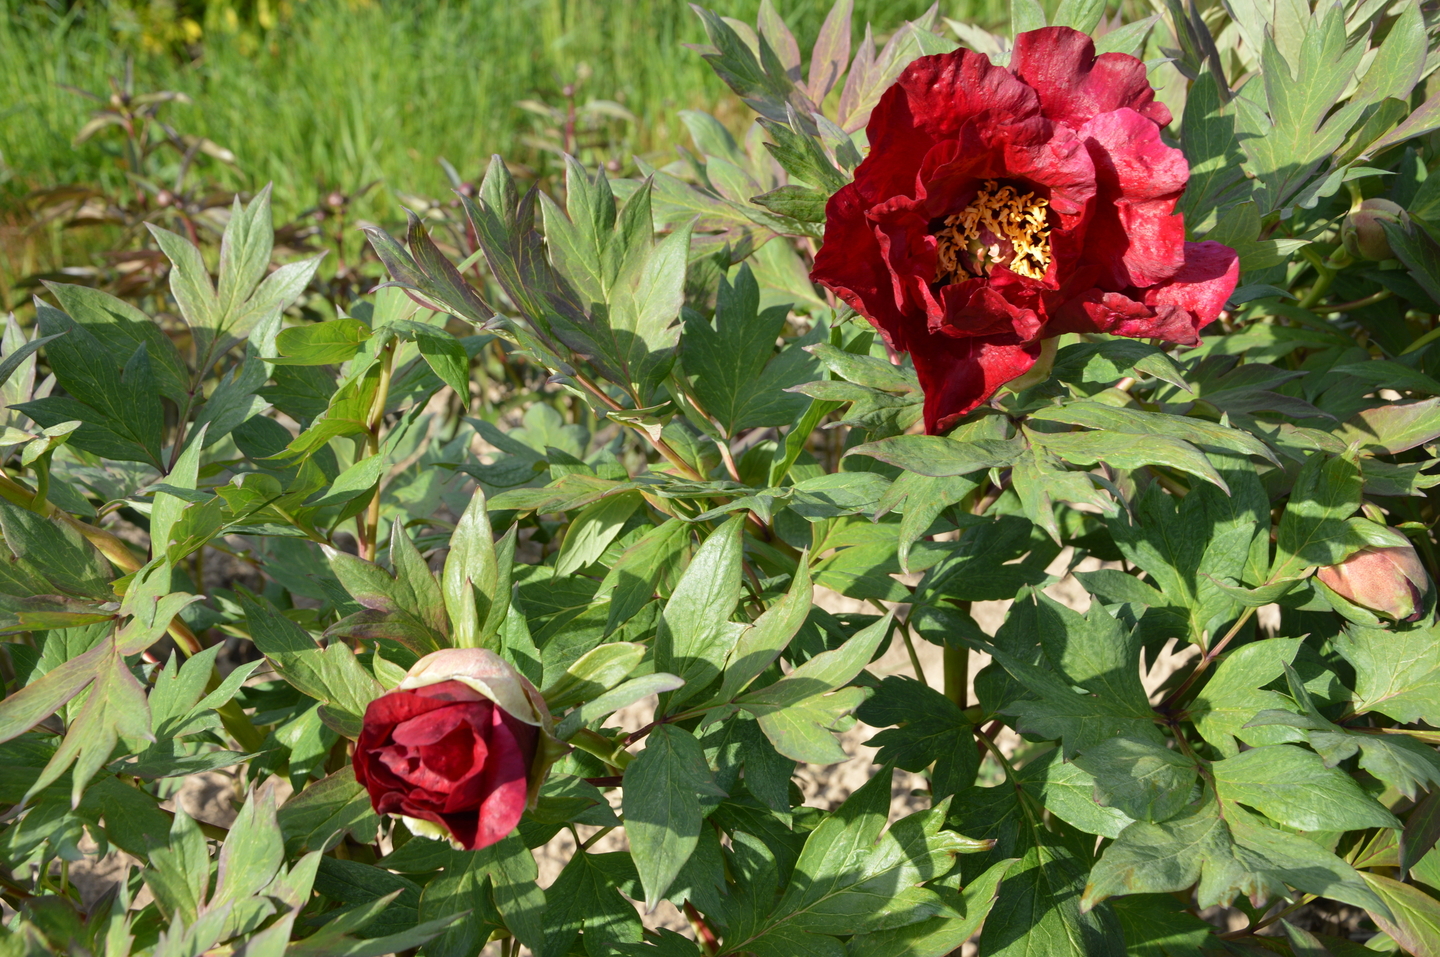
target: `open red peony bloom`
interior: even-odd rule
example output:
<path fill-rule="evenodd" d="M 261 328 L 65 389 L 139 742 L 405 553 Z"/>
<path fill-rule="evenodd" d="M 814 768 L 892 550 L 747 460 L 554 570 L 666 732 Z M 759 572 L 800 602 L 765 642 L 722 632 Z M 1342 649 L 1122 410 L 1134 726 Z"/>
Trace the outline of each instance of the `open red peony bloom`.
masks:
<path fill-rule="evenodd" d="M 498 842 L 515 828 L 554 756 L 547 748 L 542 698 L 509 664 L 490 652 L 472 649 L 448 649 L 422 658 L 398 689 L 373 700 L 367 708 L 353 760 L 356 779 L 367 789 L 376 813 L 401 815 L 415 832 L 449 837 L 456 846 L 472 851 Z"/>
<path fill-rule="evenodd" d="M 1162 143 L 1159 131 L 1172 117 L 1150 88 L 1142 61 L 1116 52 L 1096 57 L 1090 37 L 1069 28 L 1051 27 L 1018 35 L 1009 69 L 996 67 L 983 55 L 964 50 L 917 59 L 882 97 L 868 122 L 869 152 L 854 178 L 828 202 L 824 241 L 811 276 L 871 320 L 894 349 L 911 352 L 925 395 L 926 431 L 939 433 L 1034 365 L 1043 340 L 1069 332 L 1099 332 L 1196 344 L 1199 330 L 1217 317 L 1238 280 L 1236 252 L 1216 242 L 1186 243 L 1182 215 L 1173 212 L 1190 172 L 1181 152 Z"/>

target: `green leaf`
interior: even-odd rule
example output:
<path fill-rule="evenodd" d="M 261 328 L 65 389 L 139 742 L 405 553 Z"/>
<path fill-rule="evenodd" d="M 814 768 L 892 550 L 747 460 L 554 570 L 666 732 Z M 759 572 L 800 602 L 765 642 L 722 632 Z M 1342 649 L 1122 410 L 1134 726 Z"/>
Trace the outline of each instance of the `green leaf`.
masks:
<path fill-rule="evenodd" d="M 150 527 L 152 558 L 167 554 L 171 539 L 170 534 L 188 503 L 184 499 L 164 491 L 157 491 L 152 505 Z M 166 477 L 167 484 L 182 489 L 197 489 L 201 450 L 205 444 L 204 439 L 207 426 L 202 426 L 195 434 Z"/>
<path fill-rule="evenodd" d="M 583 509 L 571 522 L 555 564 L 557 576 L 570 575 L 597 561 L 624 528 L 626 523 L 643 502 L 640 492 L 629 491 L 605 497 Z"/>
<path fill-rule="evenodd" d="M 450 547 L 442 575 L 442 592 L 450 623 L 450 637 L 453 647 L 488 647 L 495 637 L 508 609 L 511 567 L 508 558 L 502 565 L 502 549 L 498 549 L 491 529 L 484 492 L 478 487 L 451 536 Z M 509 543 L 503 550 L 513 557 L 513 532 L 507 536 Z"/>
<path fill-rule="evenodd" d="M 846 957 L 943 957 L 958 949 L 975 934 L 994 906 L 1001 882 L 1016 862 L 1008 859 L 991 866 L 979 877 L 967 884 L 957 901 L 944 890 L 936 889 L 951 909 L 964 915 L 958 919 L 945 914 L 903 926 L 855 936 L 847 943 Z"/>
<path fill-rule="evenodd" d="M 86 784 L 109 761 L 111 753 L 123 737 L 133 752 L 143 748 L 140 742 L 154 740 L 151 730 L 151 716 L 144 689 L 125 664 L 119 648 L 119 637 L 115 635 L 99 646 L 105 652 L 97 659 L 93 682 L 79 711 L 66 730 L 65 737 L 38 778 L 24 796 L 26 801 L 57 780 L 67 769 L 71 770 L 71 808 L 78 806 Z"/>
<path fill-rule="evenodd" d="M 380 820 L 372 810 L 368 793 L 355 779 L 352 767 L 347 766 L 317 782 L 312 783 L 286 801 L 277 812 L 278 823 L 288 856 L 307 850 L 325 851 L 336 846 L 349 834 L 359 842 L 366 845 L 374 840 Z"/>
<path fill-rule="evenodd" d="M 1257 902 L 1285 892 L 1285 885 L 1367 908 L 1380 903 L 1353 868 L 1309 839 L 1269 827 L 1236 805 L 1218 803 L 1207 788 L 1204 799 L 1179 816 L 1162 823 L 1137 822 L 1131 825 L 1108 847 L 1092 870 L 1082 903 L 1086 908 L 1117 894 L 1186 891 L 1198 882 L 1196 901 L 1201 908 L 1228 904 L 1242 892 Z"/>
<path fill-rule="evenodd" d="M 1352 625 L 1334 640 L 1336 649 L 1355 669 L 1355 701 L 1352 706 L 1356 713 L 1378 712 L 1403 723 L 1425 722 L 1431 724 L 1440 716 L 1440 647 L 1436 626 L 1394 631 Z"/>
<path fill-rule="evenodd" d="M 1389 909 L 1389 914 L 1371 911 L 1370 915 L 1381 929 L 1395 940 L 1405 952 L 1420 957 L 1433 957 L 1440 952 L 1440 903 L 1417 888 L 1378 874 L 1362 871 L 1361 876 Z"/>
<path fill-rule="evenodd" d="M 216 907 L 228 902 L 239 904 L 257 894 L 269 884 L 284 862 L 283 840 L 276 815 L 273 787 L 266 787 L 257 794 L 253 791 L 248 795 L 228 833 L 220 851 L 215 894 L 208 907 Z"/>
<path fill-rule="evenodd" d="M 875 757 L 876 763 L 891 764 L 911 772 L 921 772 L 932 765 L 931 792 L 938 797 L 952 795 L 973 784 L 979 767 L 979 756 L 974 744 L 972 723 L 954 703 L 938 692 L 914 679 L 890 675 L 882 681 L 875 694 L 858 709 L 855 717 L 875 727 L 899 726 L 879 733 L 870 739 L 867 746 L 880 748 Z"/>
<path fill-rule="evenodd" d="M 451 926 L 443 935 L 428 944 L 425 949 L 426 957 L 476 957 L 494 931 L 504 929 L 492 897 L 488 874 L 485 870 L 451 864 L 437 877 L 426 884 L 419 900 L 418 916 L 422 921 L 450 915 L 464 915 L 464 919 Z"/>
<path fill-rule="evenodd" d="M 1365 50 L 1365 45 L 1348 43 L 1344 14 L 1337 9 L 1320 10 L 1303 28 L 1299 44 L 1283 55 L 1272 35 L 1254 39 L 1259 45 L 1265 109 L 1247 96 L 1237 96 L 1231 102 L 1239 106 L 1240 143 L 1248 159 L 1247 167 L 1260 183 L 1258 193 L 1262 215 L 1282 208 L 1300 192 L 1322 161 L 1337 151 L 1366 104 L 1354 99 L 1336 109 L 1336 104 L 1353 77 Z"/>
<path fill-rule="evenodd" d="M 844 753 L 828 733 L 841 718 L 857 707 L 867 697 L 863 688 L 844 688 L 871 660 L 892 626 L 892 615 L 887 615 L 849 638 L 840 648 L 818 654 L 775 683 L 737 699 L 736 703 L 759 718 L 761 727 L 780 753 L 799 761 L 830 763 L 844 759 Z"/>
<path fill-rule="evenodd" d="M 1062 0 L 1050 22 L 1050 26 L 1066 26 L 1087 34 L 1092 33 L 1106 12 L 1103 0 Z"/>
<path fill-rule="evenodd" d="M 633 904 L 619 893 L 616 887 L 625 877 L 633 881 L 635 873 L 626 853 L 598 854 L 583 852 L 575 854 L 546 893 L 545 930 L 543 946 L 538 950 L 539 957 L 563 957 L 572 953 L 577 933 L 583 931 L 583 948 L 588 957 L 606 957 L 612 945 L 619 943 L 639 943 L 642 938 L 642 926 Z"/>
<path fill-rule="evenodd" d="M 192 328 L 212 328 L 218 324 L 220 309 L 214 286 L 199 249 L 187 239 L 147 222 L 146 227 L 171 263 L 169 285 L 186 323 Z"/>
<path fill-rule="evenodd" d="M 240 604 L 245 614 L 251 638 L 279 674 L 300 691 L 322 702 L 321 719 L 333 730 L 352 739 L 358 737 L 367 704 L 383 692 L 378 682 L 357 662 L 351 649 L 341 642 L 334 642 L 322 650 L 315 640 L 298 625 L 285 617 L 264 599 L 242 595 Z"/>
<path fill-rule="evenodd" d="M 1215 927 L 1188 912 L 1180 901 L 1160 895 L 1148 894 L 1114 899 L 1111 904 L 1123 930 L 1128 953 L 1140 957 L 1201 957 Z"/>
<path fill-rule="evenodd" d="M 1214 763 L 1212 773 L 1219 799 L 1223 802 L 1238 802 L 1257 809 L 1275 821 L 1303 831 L 1328 830 L 1356 830 L 1373 827 L 1400 827 L 1400 822 L 1360 788 L 1349 775 L 1335 768 L 1327 768 L 1316 753 L 1291 745 L 1274 745 L 1250 750 Z"/>
<path fill-rule="evenodd" d="M 342 317 L 327 321 L 290 327 L 280 332 L 276 339 L 276 347 L 283 359 L 271 360 L 278 365 L 336 365 L 352 360 L 360 348 L 371 336 L 370 328 L 356 319 Z"/>
<path fill-rule="evenodd" d="M 625 550 L 610 568 L 596 593 L 597 598 L 609 594 L 610 608 L 605 629 L 606 636 L 631 619 L 660 592 L 670 592 L 678 580 L 690 542 L 690 525 L 678 519 L 671 519 L 648 532 Z"/>
<path fill-rule="evenodd" d="M 414 338 L 420 354 L 432 371 L 466 403 L 470 395 L 469 382 L 470 358 L 463 345 L 443 329 L 425 327 L 434 331 L 426 333 L 417 332 Z"/>
<path fill-rule="evenodd" d="M 949 872 L 956 854 L 987 849 L 987 842 L 972 841 L 942 827 L 949 801 L 902 819 L 882 835 L 887 817 L 892 772 L 887 767 L 854 793 L 809 835 L 782 897 L 768 918 L 737 940 L 726 940 L 727 949 L 767 957 L 805 953 L 843 953 L 837 943 L 814 939 L 819 936 L 873 933 L 911 925 L 942 912 L 950 916 L 948 904 L 936 891 L 920 885 Z"/>
<path fill-rule="evenodd" d="M 1202 448 L 1210 448 L 1263 458 L 1275 464 L 1279 464 L 1270 448 L 1249 434 L 1227 426 L 1200 419 L 1107 405 L 1096 401 L 1080 400 L 1037 411 L 1030 416 L 1030 420 L 1063 422 L 1112 433 L 1126 433 L 1139 436 L 1166 436 L 1182 440 Z M 1042 441 L 1048 441 L 1048 436 L 1042 435 Z"/>
<path fill-rule="evenodd" d="M 1197 779 L 1197 768 L 1194 760 L 1153 742 L 1126 738 L 1113 738 L 1096 745 L 1076 757 L 1075 763 L 1095 778 L 1095 801 L 1104 806 L 1118 808 L 1134 820 L 1164 821 L 1178 813 L 1190 802 Z"/>
<path fill-rule="evenodd" d="M 656 669 L 675 674 L 686 682 L 685 687 L 661 703 L 662 710 L 668 714 L 676 713 L 680 705 L 706 690 L 717 677 L 733 642 L 736 629 L 729 620 L 740 597 L 741 585 L 742 540 L 744 521 L 743 516 L 729 520 L 713 532 L 700 547 L 679 581 L 661 614 L 653 647 Z"/>
<path fill-rule="evenodd" d="M 1124 952 L 1124 944 L 1119 923 L 1110 907 L 1081 908 L 1081 891 L 1084 886 L 1084 867 L 1071 851 L 1062 846 L 1040 844 L 1030 847 L 1006 875 L 997 900 L 985 922 L 980 944 L 985 954 L 1006 956 L 1035 954 L 1087 956 L 1091 954 Z"/>
<path fill-rule="evenodd" d="M 61 592 L 81 597 L 104 600 L 114 598 L 109 585 L 114 573 L 101 554 L 72 524 L 45 517 L 13 504 L 7 499 L 0 499 L 0 527 L 5 543 L 26 570 L 34 569 Z"/>
<path fill-rule="evenodd" d="M 1307 460 L 1298 477 L 1278 527 L 1275 558 L 1269 580 L 1276 581 L 1300 575 L 1306 567 L 1336 564 L 1367 543 L 1357 537 L 1347 520 L 1359 508 L 1363 482 L 1357 463 L 1344 457 L 1315 453 Z"/>
<path fill-rule="evenodd" d="M 867 455 L 907 471 L 934 477 L 944 477 L 964 475 L 984 469 L 1009 467 L 1024 450 L 1019 441 L 999 441 L 991 439 L 960 441 L 948 437 L 916 435 L 902 435 L 860 445 L 845 453 Z"/>
<path fill-rule="evenodd" d="M 1072 465 L 1091 466 L 1102 462 L 1118 468 L 1134 469 L 1153 464 L 1161 465 L 1194 475 L 1229 492 L 1224 480 L 1202 452 L 1189 442 L 1168 435 L 1152 434 L 1139 441 L 1131 434 L 1108 431 L 1049 433 L 1036 432 L 1026 428 L 1024 432 L 1027 439 L 1034 445 Z"/>
<path fill-rule="evenodd" d="M 700 408 L 719 427 L 722 436 L 731 437 L 746 428 L 787 425 L 806 408 L 807 400 L 786 390 L 814 379 L 818 362 L 802 350 L 803 340 L 787 345 L 777 356 L 774 344 L 783 331 L 789 307 L 779 305 L 760 311 L 760 288 L 748 265 L 742 265 L 732 284 L 721 277 L 713 323 L 694 311 L 687 314 L 682 344 L 682 364 L 693 395 Z"/>
<path fill-rule="evenodd" d="M 48 347 L 49 352 L 61 352 L 69 360 L 82 338 L 100 344 L 90 361 L 117 370 L 142 347 L 150 358 L 159 392 L 182 406 L 190 390 L 190 375 L 175 345 L 156 322 L 129 304 L 107 293 L 91 287 L 46 282 L 46 288 L 54 296 L 71 323 L 79 327 L 81 335 L 70 334 L 63 340 L 57 340 Z M 41 324 L 46 335 L 61 331 L 62 326 L 53 329 L 44 327 L 54 322 L 53 309 L 49 321 Z M 77 340 L 73 345 L 65 340 Z"/>
<path fill-rule="evenodd" d="M 1204 739 L 1225 755 L 1233 756 L 1240 752 L 1235 739 L 1256 747 L 1298 740 L 1300 736 L 1288 729 L 1276 727 L 1248 727 L 1249 723 L 1257 713 L 1270 709 L 1288 709 L 1290 702 L 1280 691 L 1266 690 L 1265 686 L 1278 679 L 1299 651 L 1304 639 L 1274 638 L 1247 644 L 1225 656 L 1196 696 L 1190 711 L 1196 728 Z"/>
<path fill-rule="evenodd" d="M 701 824 L 700 795 L 725 798 L 726 794 L 715 783 L 698 741 L 688 732 L 671 725 L 660 725 L 649 735 L 645 750 L 625 769 L 623 810 L 632 853 L 645 893 L 647 909 L 654 909 L 697 846 Z"/>
<path fill-rule="evenodd" d="M 768 668 L 788 645 L 806 621 L 813 599 L 813 591 L 806 553 L 802 553 L 796 576 L 787 594 L 763 613 L 754 624 L 741 632 L 725 664 L 720 691 L 715 695 L 714 702 L 730 701 Z"/>
<path fill-rule="evenodd" d="M 626 678 L 640 662 L 647 650 L 644 644 L 619 642 L 604 644 L 590 650 L 569 666 L 559 678 L 541 693 L 552 710 L 559 710 L 592 699 L 609 690 Z"/>
<path fill-rule="evenodd" d="M 556 735 L 560 740 L 567 740 L 582 727 L 648 696 L 661 694 L 678 689 L 684 684 L 678 677 L 662 672 L 641 676 L 627 681 L 575 709 L 557 726 Z"/>

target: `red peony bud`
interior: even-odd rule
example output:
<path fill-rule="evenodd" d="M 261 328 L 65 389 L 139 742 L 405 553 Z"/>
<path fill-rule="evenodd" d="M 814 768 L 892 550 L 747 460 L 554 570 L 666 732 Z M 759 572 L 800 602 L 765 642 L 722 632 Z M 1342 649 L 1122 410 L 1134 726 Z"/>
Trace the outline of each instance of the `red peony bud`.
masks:
<path fill-rule="evenodd" d="M 1423 612 L 1424 599 L 1429 587 L 1429 579 L 1412 546 L 1405 546 L 1367 547 L 1357 552 L 1340 564 L 1319 569 L 1317 575 L 1319 581 L 1347 601 L 1386 618 L 1409 622 L 1418 620 Z"/>
<path fill-rule="evenodd" d="M 448 648 L 420 659 L 396 690 L 369 703 L 354 754 L 354 776 L 368 791 L 376 813 L 399 815 L 415 834 L 447 838 L 459 849 L 476 850 L 498 842 L 514 829 L 526 807 L 533 804 L 545 775 L 561 749 L 551 734 L 551 717 L 539 692 L 506 661 L 489 650 Z"/>
<path fill-rule="evenodd" d="M 1409 220 L 1403 208 L 1391 201 L 1379 198 L 1365 199 L 1342 223 L 1341 234 L 1344 247 L 1351 256 L 1372 261 L 1380 261 L 1395 258 L 1383 225 L 1384 223 L 1403 224 Z"/>

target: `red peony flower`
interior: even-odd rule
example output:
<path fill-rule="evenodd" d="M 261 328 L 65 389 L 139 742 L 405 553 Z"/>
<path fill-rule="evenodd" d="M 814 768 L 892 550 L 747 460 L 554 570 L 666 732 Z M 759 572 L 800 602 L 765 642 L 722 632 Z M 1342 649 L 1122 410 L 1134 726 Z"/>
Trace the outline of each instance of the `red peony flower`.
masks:
<path fill-rule="evenodd" d="M 555 751 L 547 746 L 546 710 L 538 692 L 506 662 L 489 651 L 453 648 L 427 656 L 414 667 L 398 689 L 376 699 L 368 706 L 353 758 L 355 777 L 367 790 L 376 813 L 401 815 L 414 833 L 447 838 L 459 849 L 474 850 L 496 843 L 516 827 L 529 801 L 535 796 Z"/>
<path fill-rule="evenodd" d="M 1162 143 L 1159 131 L 1172 117 L 1155 99 L 1141 60 L 1113 52 L 1096 57 L 1090 37 L 1069 28 L 1051 27 L 1018 35 L 1008 70 L 967 49 L 917 59 L 882 97 L 868 122 L 869 155 L 827 205 L 825 236 L 811 275 L 872 321 L 893 349 L 911 352 L 923 388 L 927 432 L 939 433 L 1034 365 L 1044 340 L 1069 332 L 1098 332 L 1195 344 L 1200 329 L 1217 317 L 1238 280 L 1236 252 L 1216 242 L 1186 243 L 1183 216 L 1173 211 L 1189 177 L 1183 153 Z"/>

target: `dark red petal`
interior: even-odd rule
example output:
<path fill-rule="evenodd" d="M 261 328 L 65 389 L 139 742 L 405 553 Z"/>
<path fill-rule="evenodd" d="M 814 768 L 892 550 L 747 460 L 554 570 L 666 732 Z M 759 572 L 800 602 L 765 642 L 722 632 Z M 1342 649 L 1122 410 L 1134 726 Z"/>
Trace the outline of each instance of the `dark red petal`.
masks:
<path fill-rule="evenodd" d="M 1198 331 L 1217 318 L 1237 285 L 1239 274 L 1238 257 L 1234 249 L 1214 241 L 1184 244 L 1185 262 L 1181 270 L 1169 281 L 1144 291 L 1145 303 L 1157 307 L 1174 306 L 1182 308 L 1192 317 L 1193 333 L 1190 342 L 1198 341 Z"/>
<path fill-rule="evenodd" d="M 972 336 L 985 337 L 1013 334 L 1017 341 L 1028 341 L 1037 337 L 1045 323 L 1044 306 L 1040 295 L 1041 287 L 1034 281 L 1019 276 L 1004 267 L 995 267 L 989 279 L 974 279 L 944 287 L 941 291 L 946 308 L 943 326 L 937 330 L 955 338 Z"/>
<path fill-rule="evenodd" d="M 495 722 L 489 734 L 490 756 L 484 769 L 485 795 L 480 807 L 477 831 L 471 850 L 488 846 L 500 840 L 516 827 L 526 806 L 529 773 L 536 749 L 537 728 L 514 719 L 506 713 L 497 709 Z"/>
<path fill-rule="evenodd" d="M 907 339 L 904 314 L 896 307 L 894 286 L 871 223 L 866 216 L 868 205 L 862 199 L 855 184 L 848 184 L 831 197 L 827 204 L 825 236 L 810 277 L 834 291 L 839 297 L 869 319 L 894 349 L 904 350 Z"/>
<path fill-rule="evenodd" d="M 1173 277 L 1184 264 L 1184 217 L 1172 211 L 1188 180 L 1188 165 L 1181 151 L 1163 144 L 1157 126 L 1131 109 L 1123 109 L 1095 117 L 1080 130 L 1095 167 L 1097 191 L 1093 215 L 1085 231 L 1086 259 L 1103 267 L 1101 286 L 1112 290 L 1150 286 Z"/>
<path fill-rule="evenodd" d="M 487 722 L 492 705 L 486 703 L 448 703 L 442 707 L 399 723 L 393 729 L 390 737 L 395 744 L 407 747 L 433 744 L 446 736 L 456 727 L 471 720 L 471 712 L 483 708 Z"/>
<path fill-rule="evenodd" d="M 873 229 L 883 262 L 887 268 L 896 312 L 926 318 L 931 325 L 939 324 L 942 309 L 931 290 L 937 267 L 936 242 L 929 232 L 929 217 L 919 203 L 906 197 L 895 197 L 872 208 L 866 217 L 874 224 Z"/>
<path fill-rule="evenodd" d="M 924 394 L 924 416 L 927 434 L 940 434 L 949 428 L 963 415 L 986 401 L 1005 383 L 1022 375 L 1030 369 L 1040 351 L 1039 343 L 1021 346 L 1014 336 L 957 339 L 942 335 L 931 335 L 911 353 Z"/>
<path fill-rule="evenodd" d="M 426 770 L 442 779 L 451 787 L 485 762 L 487 755 L 487 747 L 484 740 L 476 734 L 474 728 L 468 723 L 457 728 L 436 743 L 417 748 L 420 763 Z"/>
<path fill-rule="evenodd" d="M 1037 119 L 1025 125 L 1013 124 L 1004 128 L 1004 167 L 1000 177 L 1040 186 L 1053 211 L 1068 225 L 1068 218 L 1081 215 L 1096 192 L 1096 172 L 1093 161 L 1083 142 L 1070 127 Z"/>
<path fill-rule="evenodd" d="M 914 195 L 916 175 L 925 156 L 937 142 L 955 137 L 966 123 L 974 120 L 981 127 L 1017 122 L 1038 113 L 1040 105 L 1035 93 L 1006 70 L 992 65 L 987 58 L 966 49 L 916 59 L 903 71 L 894 85 L 881 96 L 866 127 L 870 153 L 856 170 L 856 181 L 869 201 L 896 195 Z"/>
<path fill-rule="evenodd" d="M 1124 54 L 1108 53 L 1095 57 L 1092 38 L 1068 27 L 1049 27 L 1019 34 L 1015 40 L 1010 66 L 1017 76 L 1037 92 L 1043 114 L 1048 118 L 1077 128 L 1097 115 L 1128 107 L 1161 126 L 1169 125 L 1172 117 L 1167 107 L 1156 101 L 1142 61 Z"/>
<path fill-rule="evenodd" d="M 369 734 L 380 732 L 388 736 L 390 729 L 401 722 L 446 706 L 448 702 L 424 697 L 412 691 L 405 690 L 390 692 L 371 701 L 367 707 L 363 720 L 362 740 Z"/>
<path fill-rule="evenodd" d="M 1135 338 L 1155 338 L 1182 344 L 1196 344 L 1199 340 L 1198 331 L 1218 317 L 1238 281 L 1238 258 L 1233 250 L 1218 242 L 1185 243 L 1186 263 L 1173 279 L 1144 290 L 1131 288 L 1119 293 L 1093 289 L 1067 302 L 1047 329 L 1049 335 L 1070 332 L 1099 332 Z"/>
<path fill-rule="evenodd" d="M 484 695 L 467 685 L 457 680 L 449 680 L 413 689 L 409 693 L 425 698 L 449 702 L 480 702 L 489 700 Z"/>

